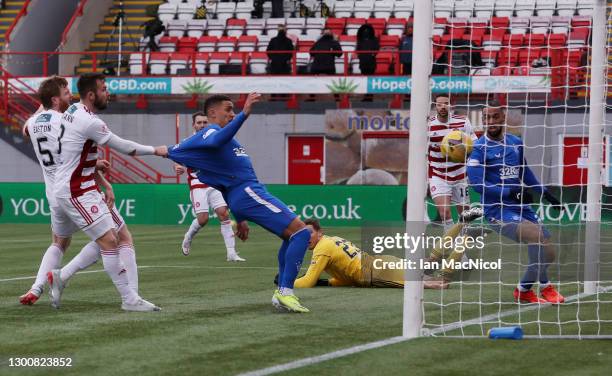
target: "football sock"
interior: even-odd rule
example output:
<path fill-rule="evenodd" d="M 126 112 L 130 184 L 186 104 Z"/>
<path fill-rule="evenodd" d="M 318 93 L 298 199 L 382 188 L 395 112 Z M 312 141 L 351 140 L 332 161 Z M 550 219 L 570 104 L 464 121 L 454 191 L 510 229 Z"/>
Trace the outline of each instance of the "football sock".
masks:
<path fill-rule="evenodd" d="M 186 234 L 189 239 L 193 239 L 193 237 L 204 227 L 199 225 L 197 217 L 196 217 L 192 222 Z"/>
<path fill-rule="evenodd" d="M 61 270 L 60 279 L 65 283 L 76 273 L 87 268 L 93 264 L 97 261 L 100 255 L 100 247 L 93 241 L 86 244 L 81 250 L 69 263 L 64 266 Z"/>
<path fill-rule="evenodd" d="M 285 264 L 280 282 L 279 287 L 289 288 L 292 289 L 296 278 L 301 267 L 302 262 L 307 249 L 311 234 L 307 228 L 303 228 L 292 235 L 289 240 L 287 249 L 285 253 Z"/>
<path fill-rule="evenodd" d="M 288 241 L 284 240 L 281 245 L 278 252 L 278 265 L 279 263 L 278 280 L 277 278 L 280 287 L 282 280 L 282 278 L 285 266 L 285 261 L 286 251 L 288 247 L 289 243 Z"/>
<path fill-rule="evenodd" d="M 132 244 L 121 244 L 118 249 L 119 253 L 119 258 L 121 262 L 125 267 L 129 286 L 137 295 L 138 293 L 138 270 L 137 268 L 135 251 Z"/>
<path fill-rule="evenodd" d="M 283 296 L 289 296 L 294 294 L 292 288 L 281 287 L 279 290 L 280 294 Z"/>
<path fill-rule="evenodd" d="M 448 249 L 444 247 L 444 242 L 445 238 L 449 237 L 453 239 L 459 235 L 465 224 L 461 223 L 453 225 L 450 229 L 446 230 L 443 236 L 441 246 L 438 248 L 434 248 L 430 254 L 430 257 L 435 260 L 439 260 L 445 257 L 453 250 L 452 248 Z"/>
<path fill-rule="evenodd" d="M 52 270 L 60 267 L 63 255 L 63 251 L 58 244 L 52 243 L 45 252 L 41 261 L 35 282 L 32 286 L 32 289 L 42 292 L 44 286 L 47 280 L 47 273 Z"/>
<path fill-rule="evenodd" d="M 548 281 L 546 270 L 546 266 L 543 262 L 544 258 L 544 250 L 542 246 L 535 244 L 530 244 L 528 247 L 528 260 L 529 264 L 520 282 L 520 286 L 524 289 L 520 291 L 525 291 L 531 289 L 535 281 L 539 279 L 541 281 Z"/>
<path fill-rule="evenodd" d="M 235 248 L 235 237 L 234 232 L 232 228 L 231 220 L 227 220 L 222 222 L 221 221 L 220 231 L 223 237 L 225 244 L 228 256 L 232 255 L 236 253 Z"/>
<path fill-rule="evenodd" d="M 134 304 L 139 300 L 139 296 L 129 287 L 127 273 L 123 272 L 123 269 L 119 259 L 119 252 L 116 248 L 111 250 L 102 250 L 101 253 L 105 271 L 108 274 L 120 295 L 123 303 Z"/>

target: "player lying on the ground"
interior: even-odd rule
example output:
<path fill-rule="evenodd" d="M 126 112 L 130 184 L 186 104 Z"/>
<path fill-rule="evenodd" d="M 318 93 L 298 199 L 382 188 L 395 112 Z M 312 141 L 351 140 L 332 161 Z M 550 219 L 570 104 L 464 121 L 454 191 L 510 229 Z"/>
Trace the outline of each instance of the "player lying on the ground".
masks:
<path fill-rule="evenodd" d="M 72 234 L 61 234 L 62 228 L 56 221 L 59 217 L 57 213 L 58 209 L 54 194 L 53 189 L 59 158 L 58 138 L 61 134 L 61 115 L 69 106 L 72 97 L 66 80 L 61 77 L 54 76 L 41 83 L 38 94 L 42 104 L 38 111 L 26 121 L 23 130 L 24 136 L 32 142 L 37 158 L 42 169 L 45 183 L 45 191 L 51 214 L 52 232 L 52 243 L 45 252 L 40 264 L 35 281 L 30 290 L 19 298 L 21 304 L 28 305 L 34 304 L 40 297 L 48 277 L 48 273 L 61 266 L 61 261 L 71 242 Z M 96 262 L 99 256 L 99 246 L 93 241 L 86 244 L 78 254 L 66 265 L 64 278 L 66 278 Z M 124 222 L 114 206 L 114 195 L 109 184 L 102 178 L 102 183 L 106 190 L 106 200 L 113 215 L 118 221 Z M 108 168 L 109 162 L 99 159 L 96 163 L 96 174 Z M 136 279 L 130 277 L 130 283 L 137 285 L 137 276 L 127 259 L 124 264 L 129 266 L 128 276 L 135 275 Z M 121 233 L 129 233 L 126 228 Z"/>
<path fill-rule="evenodd" d="M 237 222 L 237 236 L 244 241 L 248 236 L 248 227 L 247 220 L 254 222 L 280 237 L 283 241 L 278 253 L 279 271 L 279 288 L 273 294 L 272 302 L 275 307 L 295 312 L 309 312 L 293 293 L 294 282 L 300 269 L 310 236 L 303 222 L 282 202 L 270 194 L 258 180 L 249 157 L 244 148 L 234 137 L 251 112 L 252 106 L 260 100 L 260 94 L 251 93 L 247 97 L 242 113 L 235 115 L 232 101 L 228 96 L 214 95 L 205 100 L 204 111 L 211 124 L 179 144 L 169 146 L 168 156 L 171 160 L 197 171 L 199 180 L 219 190 L 222 194 Z"/>
<path fill-rule="evenodd" d="M 351 242 L 340 237 L 325 235 L 317 219 L 308 219 L 304 221 L 311 234 L 308 248 L 313 251 L 311 262 L 305 275 L 297 279 L 294 286 L 298 288 L 309 288 L 317 286 L 331 286 L 338 287 L 342 286 L 365 287 L 385 287 L 404 288 L 404 269 L 380 269 L 374 268 L 374 260 L 379 259 L 385 262 L 399 262 L 399 258 L 389 255 L 382 255 L 372 256 L 363 252 Z M 442 280 L 424 280 L 424 288 L 438 289 L 447 288 L 447 282 Z M 319 278 L 324 271 L 331 276 L 330 280 Z"/>
<path fill-rule="evenodd" d="M 209 217 L 209 207 L 214 210 L 220 222 L 220 231 L 223 237 L 226 248 L 227 261 L 243 262 L 245 259 L 239 256 L 235 249 L 235 237 L 227 205 L 220 192 L 204 183 L 199 180 L 195 171 L 187 169 L 176 163 L 175 170 L 179 175 L 187 172 L 188 183 L 190 191 L 190 198 L 192 203 L 192 207 L 196 215 L 184 237 L 181 248 L 182 252 L 185 256 L 189 255 L 193 239 L 198 232 L 208 223 Z M 192 115 L 192 125 L 195 134 L 208 125 L 208 119 L 203 112 L 197 112 Z"/>
<path fill-rule="evenodd" d="M 120 219 L 111 213 L 99 188 L 94 170 L 98 156 L 97 145 L 106 145 L 122 153 L 132 155 L 164 155 L 168 152 L 166 146 L 146 146 L 118 137 L 111 132 L 103 121 L 93 113 L 106 109 L 110 95 L 107 89 L 104 74 L 90 73 L 81 76 L 76 84 L 82 101 L 70 106 L 62 116 L 56 144 L 50 146 L 57 149 L 57 155 L 63 162 L 57 167 L 53 191 L 56 201 L 56 207 L 53 211 L 52 223 L 54 234 L 67 237 L 80 229 L 99 245 L 105 271 L 109 275 L 121 297 L 123 310 L 132 311 L 156 311 L 160 308 L 141 298 L 129 281 L 120 258 L 120 253 L 125 253 L 128 263 L 134 261 L 129 273 L 137 273 L 133 248 L 131 238 L 122 240 L 117 234 L 116 227 Z M 49 279 L 53 306 L 59 307 L 62 292 L 64 285 L 56 270 Z"/>
<path fill-rule="evenodd" d="M 471 186 L 480 194 L 485 216 L 495 230 L 514 241 L 528 244 L 528 266 L 514 293 L 515 300 L 530 303 L 542 303 L 549 302 L 555 304 L 564 302 L 564 298 L 550 282 L 547 273 L 548 267 L 555 257 L 555 248 L 550 239 L 550 234 L 530 205 L 533 201 L 529 190 L 536 192 L 538 196 L 542 196 L 556 208 L 560 207 L 560 201 L 541 185 L 527 164 L 523 152 L 523 144 L 520 138 L 505 132 L 505 110 L 497 101 L 490 101 L 483 111 L 483 122 L 486 128 L 486 133 L 475 144 L 467 164 L 467 172 Z M 540 299 L 532 289 L 535 282 L 540 282 Z"/>

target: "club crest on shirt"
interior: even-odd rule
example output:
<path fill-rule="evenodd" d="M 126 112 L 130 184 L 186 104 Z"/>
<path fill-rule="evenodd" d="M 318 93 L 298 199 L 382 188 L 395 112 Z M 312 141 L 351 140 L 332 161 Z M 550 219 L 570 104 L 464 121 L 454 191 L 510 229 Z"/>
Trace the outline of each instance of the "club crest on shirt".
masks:
<path fill-rule="evenodd" d="M 97 206 L 95 205 L 91 207 L 91 212 L 95 214 L 98 213 L 99 210 Z"/>

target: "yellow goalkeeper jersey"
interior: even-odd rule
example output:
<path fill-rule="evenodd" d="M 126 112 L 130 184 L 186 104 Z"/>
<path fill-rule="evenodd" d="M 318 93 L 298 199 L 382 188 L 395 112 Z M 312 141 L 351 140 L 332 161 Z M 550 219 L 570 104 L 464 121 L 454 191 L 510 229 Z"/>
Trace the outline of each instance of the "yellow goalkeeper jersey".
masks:
<path fill-rule="evenodd" d="M 306 275 L 296 280 L 294 287 L 299 288 L 305 288 L 314 287 L 322 272 L 325 271 L 332 277 L 329 281 L 330 285 L 335 286 L 361 286 L 367 283 L 363 279 L 362 264 L 362 251 L 351 242 L 342 238 L 323 235 L 319 241 L 313 251 L 313 256 Z"/>

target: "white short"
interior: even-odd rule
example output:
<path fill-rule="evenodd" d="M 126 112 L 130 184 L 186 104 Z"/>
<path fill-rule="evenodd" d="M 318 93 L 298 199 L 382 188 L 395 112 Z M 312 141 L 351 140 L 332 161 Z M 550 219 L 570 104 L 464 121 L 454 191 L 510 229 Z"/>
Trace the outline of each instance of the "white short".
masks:
<path fill-rule="evenodd" d="M 76 198 L 57 198 L 57 205 L 51 208 L 51 218 L 52 230 L 57 236 L 64 237 L 69 237 L 79 230 L 83 230 L 92 240 L 98 239 L 109 230 L 114 228 L 118 230 L 125 224 L 123 219 L 115 207 L 109 211 L 102 194 L 97 191 L 90 191 Z"/>
<path fill-rule="evenodd" d="M 193 209 L 196 214 L 201 213 L 208 213 L 211 206 L 213 210 L 227 205 L 221 193 L 217 190 L 211 187 L 206 188 L 197 188 L 190 191 L 190 196 L 192 204 Z"/>
<path fill-rule="evenodd" d="M 462 205 L 469 205 L 468 185 L 465 179 L 452 182 L 447 181 L 436 176 L 434 176 L 429 178 L 429 186 L 432 199 L 441 196 L 451 196 L 451 203 Z"/>

